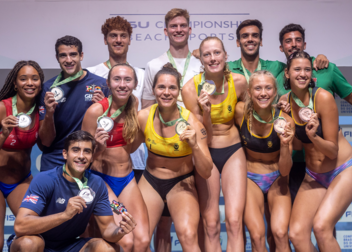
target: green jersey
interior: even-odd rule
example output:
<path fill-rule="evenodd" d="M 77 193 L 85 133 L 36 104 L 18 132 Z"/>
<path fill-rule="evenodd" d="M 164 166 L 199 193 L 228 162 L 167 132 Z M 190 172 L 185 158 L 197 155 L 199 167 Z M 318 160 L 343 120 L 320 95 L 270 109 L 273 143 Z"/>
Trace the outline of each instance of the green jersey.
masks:
<path fill-rule="evenodd" d="M 331 93 L 332 95 L 336 94 L 343 99 L 352 93 L 352 88 L 351 84 L 349 84 L 336 65 L 330 62 L 328 68 L 319 70 L 313 70 L 313 78 L 316 82 L 316 86 L 324 89 Z M 289 92 L 291 90 L 285 90 L 284 85 L 285 80 L 284 71 L 282 71 L 277 78 L 278 88 L 278 93 L 279 97 Z M 316 57 L 311 57 L 313 63 Z"/>
<path fill-rule="evenodd" d="M 261 70 L 266 70 L 270 72 L 276 77 L 284 70 L 286 66 L 284 63 L 277 61 L 272 61 L 259 59 L 259 60 L 261 64 Z M 239 59 L 235 61 L 228 62 L 229 69 L 234 73 L 238 73 L 244 75 L 244 70 L 241 65 L 241 59 Z M 251 73 L 246 69 L 245 69 L 250 77 Z"/>

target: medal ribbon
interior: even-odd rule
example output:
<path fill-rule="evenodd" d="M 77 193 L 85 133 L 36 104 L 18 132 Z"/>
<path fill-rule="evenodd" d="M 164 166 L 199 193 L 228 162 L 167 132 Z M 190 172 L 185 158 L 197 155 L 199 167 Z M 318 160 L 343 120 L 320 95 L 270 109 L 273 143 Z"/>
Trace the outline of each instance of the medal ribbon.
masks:
<path fill-rule="evenodd" d="M 265 124 L 269 124 L 273 123 L 276 119 L 282 119 L 286 120 L 284 118 L 279 116 L 275 118 L 274 115 L 274 109 L 272 113 L 273 113 L 273 116 L 272 120 L 268 121 L 269 122 L 264 121 L 257 113 L 254 109 L 253 111 L 253 117 L 258 121 Z"/>
<path fill-rule="evenodd" d="M 249 80 L 250 76 L 249 76 L 247 71 L 248 71 L 244 66 L 242 60 L 241 61 L 241 65 L 243 69 L 244 75 L 247 81 L 248 84 L 249 82 Z M 258 65 L 255 71 L 260 71 L 261 69 L 261 63 L 259 59 L 258 64 Z"/>
<path fill-rule="evenodd" d="M 126 104 L 125 104 L 122 106 L 113 113 L 113 114 L 109 117 L 113 119 L 116 118 L 122 113 L 126 106 Z M 108 98 L 109 105 L 108 109 L 104 112 L 102 116 L 98 117 L 98 121 L 102 118 L 107 116 L 108 113 L 110 109 L 112 102 L 112 98 L 111 94 Z"/>
<path fill-rule="evenodd" d="M 67 83 L 82 76 L 83 74 L 83 70 L 81 70 L 78 72 L 73 76 L 71 76 L 61 81 L 60 80 L 62 77 L 62 72 L 58 75 L 54 82 L 51 86 L 50 89 L 52 89 L 53 88 Z"/>
<path fill-rule="evenodd" d="M 198 84 L 198 96 L 199 96 L 204 84 L 206 80 L 205 79 L 205 72 L 203 72 L 201 78 L 201 82 L 202 83 Z M 216 92 L 216 89 L 215 92 L 213 95 L 220 95 L 224 94 L 224 90 L 225 76 L 223 76 L 223 78 L 222 91 L 220 93 Z"/>
<path fill-rule="evenodd" d="M 17 107 L 16 103 L 17 105 L 17 93 L 16 95 L 12 97 L 12 112 L 13 116 L 21 115 L 25 114 L 29 116 L 34 110 L 36 106 L 36 104 L 34 104 L 32 108 L 26 113 L 20 112 L 22 113 L 18 113 Z"/>
<path fill-rule="evenodd" d="M 180 118 L 167 122 L 164 121 L 161 115 L 160 110 L 159 111 L 159 118 L 160 120 L 164 125 L 171 126 L 175 125 L 177 121 L 181 120 L 185 120 L 182 117 L 181 112 L 181 108 L 178 104 L 177 106 L 180 113 Z"/>
<path fill-rule="evenodd" d="M 88 180 L 84 175 L 83 173 L 83 178 L 84 182 L 82 184 L 82 181 L 80 179 L 73 177 L 68 173 L 67 173 L 66 169 L 66 165 L 64 163 L 63 168 L 63 172 L 67 175 L 71 177 L 73 179 L 74 179 L 78 186 L 80 190 L 84 189 L 85 188 L 89 188 L 89 186 L 87 186 Z"/>
<path fill-rule="evenodd" d="M 189 64 L 191 57 L 191 53 L 189 52 L 186 59 L 182 76 L 180 83 L 180 86 L 182 90 L 184 78 L 186 74 Z M 177 69 L 177 67 L 172 55 L 171 54 L 170 50 L 168 50 L 167 53 L 167 55 L 171 64 L 172 64 L 175 69 Z"/>
<path fill-rule="evenodd" d="M 301 100 L 292 92 L 291 93 L 293 99 L 298 106 L 302 108 L 308 107 L 309 109 L 313 110 L 312 92 L 312 88 L 309 88 L 309 93 L 310 99 L 309 97 L 309 102 L 308 106 L 305 106 Z"/>
<path fill-rule="evenodd" d="M 106 63 L 109 69 L 113 68 L 112 67 L 109 59 L 108 61 L 107 59 Z M 129 66 L 129 64 L 126 60 L 126 64 L 128 64 Z"/>

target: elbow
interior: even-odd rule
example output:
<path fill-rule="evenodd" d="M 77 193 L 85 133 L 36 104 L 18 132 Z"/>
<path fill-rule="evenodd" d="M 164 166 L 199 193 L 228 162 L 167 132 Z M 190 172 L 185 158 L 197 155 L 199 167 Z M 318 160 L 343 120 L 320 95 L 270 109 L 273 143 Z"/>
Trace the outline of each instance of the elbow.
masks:
<path fill-rule="evenodd" d="M 337 159 L 338 155 L 338 148 L 333 149 L 335 150 L 329 152 L 329 155 L 326 156 L 330 157 L 328 158 L 332 160 Z"/>
<path fill-rule="evenodd" d="M 211 164 L 208 166 L 206 168 L 202 173 L 198 173 L 200 174 L 202 178 L 207 179 L 209 179 L 210 178 L 213 166 L 213 165 L 212 161 Z"/>
<path fill-rule="evenodd" d="M 28 233 L 22 225 L 17 223 L 17 221 L 16 219 L 14 226 L 14 231 L 16 235 L 16 237 L 20 237 L 26 235 L 28 235 Z"/>

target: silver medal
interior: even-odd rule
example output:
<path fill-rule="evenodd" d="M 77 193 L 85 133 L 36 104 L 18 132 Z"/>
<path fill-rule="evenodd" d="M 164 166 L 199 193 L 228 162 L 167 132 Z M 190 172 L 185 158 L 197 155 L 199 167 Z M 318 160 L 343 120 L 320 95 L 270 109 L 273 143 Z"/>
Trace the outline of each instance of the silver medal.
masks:
<path fill-rule="evenodd" d="M 215 81 L 209 80 L 205 80 L 204 84 L 203 85 L 202 90 L 206 91 L 209 95 L 210 95 L 214 94 L 216 90 L 216 86 L 214 82 Z"/>
<path fill-rule="evenodd" d="M 280 134 L 282 134 L 284 131 L 284 129 L 286 125 L 286 120 L 281 118 L 279 118 L 274 121 L 274 126 L 273 126 L 275 131 Z"/>
<path fill-rule="evenodd" d="M 18 125 L 19 123 L 18 127 L 21 128 L 25 128 L 29 126 L 32 122 L 31 117 L 25 114 L 21 114 L 23 115 L 19 115 L 17 116 L 18 120 Z"/>
<path fill-rule="evenodd" d="M 302 107 L 299 111 L 299 116 L 302 121 L 307 122 L 309 121 L 313 113 L 314 113 L 313 110 L 307 107 L 303 108 Z"/>
<path fill-rule="evenodd" d="M 55 87 L 50 90 L 54 95 L 54 97 L 55 101 L 59 102 L 60 101 L 64 98 L 64 93 L 63 89 L 62 89 L 59 87 Z"/>
<path fill-rule="evenodd" d="M 114 121 L 109 117 L 105 117 L 101 118 L 98 122 L 98 127 L 102 127 L 106 132 L 110 132 L 113 128 L 114 124 Z"/>
<path fill-rule="evenodd" d="M 178 135 L 181 135 L 186 129 L 187 125 L 189 125 L 189 123 L 187 121 L 183 120 L 179 120 L 176 124 L 175 130 Z"/>
<path fill-rule="evenodd" d="M 78 196 L 82 197 L 85 200 L 86 204 L 89 204 L 93 202 L 95 195 L 95 193 L 91 188 L 87 187 L 88 188 L 84 188 L 79 191 Z"/>

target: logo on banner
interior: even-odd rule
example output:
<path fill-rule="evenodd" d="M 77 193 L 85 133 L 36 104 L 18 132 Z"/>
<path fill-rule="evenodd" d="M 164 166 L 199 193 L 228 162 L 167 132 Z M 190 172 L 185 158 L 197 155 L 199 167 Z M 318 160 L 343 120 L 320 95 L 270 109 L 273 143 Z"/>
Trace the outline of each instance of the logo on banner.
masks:
<path fill-rule="evenodd" d="M 31 194 L 32 195 L 27 195 L 22 202 L 30 202 L 36 204 L 38 200 L 39 196 L 38 196 Z"/>

